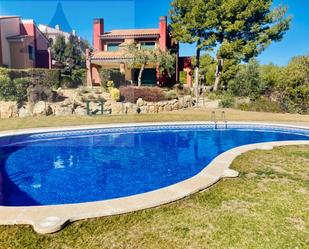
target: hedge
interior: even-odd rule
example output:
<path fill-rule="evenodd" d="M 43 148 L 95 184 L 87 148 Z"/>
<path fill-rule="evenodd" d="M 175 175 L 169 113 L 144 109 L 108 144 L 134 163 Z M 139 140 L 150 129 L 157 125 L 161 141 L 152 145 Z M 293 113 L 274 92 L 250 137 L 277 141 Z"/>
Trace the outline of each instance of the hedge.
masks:
<path fill-rule="evenodd" d="M 156 102 L 161 101 L 167 100 L 168 99 L 163 90 L 157 87 L 137 87 L 130 86 L 126 87 L 122 87 L 120 88 L 120 92 L 122 99 L 126 102 L 136 103 L 136 101 L 140 98 L 141 98 L 146 101 Z"/>
<path fill-rule="evenodd" d="M 107 82 L 113 81 L 114 83 L 114 87 L 116 87 L 118 88 L 125 83 L 125 75 L 121 74 L 119 70 L 115 69 L 102 69 L 99 71 L 101 82 L 101 86 L 105 89 L 107 90 L 108 88 L 107 84 L 109 83 Z"/>
<path fill-rule="evenodd" d="M 56 69 L 48 70 L 50 69 L 23 69 L 25 70 L 14 69 L 0 68 L 0 100 L 9 101 L 18 101 L 18 102 L 27 100 L 27 89 L 30 84 L 35 81 L 35 78 L 39 84 L 49 89 L 56 89 L 60 87 L 60 71 Z"/>
<path fill-rule="evenodd" d="M 31 69 L 2 69 L 0 70 L 0 74 L 4 73 L 2 72 L 6 70 L 9 77 L 12 81 L 18 78 L 23 78 L 36 79 L 40 84 L 50 88 L 54 88 L 55 89 L 59 88 L 61 83 L 60 78 L 60 70 L 58 69 L 39 69 L 35 68 Z"/>

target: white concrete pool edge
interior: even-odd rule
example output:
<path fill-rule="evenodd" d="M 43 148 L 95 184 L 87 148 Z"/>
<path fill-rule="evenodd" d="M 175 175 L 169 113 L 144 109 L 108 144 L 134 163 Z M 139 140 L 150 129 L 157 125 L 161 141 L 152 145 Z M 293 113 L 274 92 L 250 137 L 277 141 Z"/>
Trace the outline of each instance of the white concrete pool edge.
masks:
<path fill-rule="evenodd" d="M 251 144 L 234 148 L 219 155 L 197 175 L 189 179 L 173 185 L 147 193 L 121 198 L 103 201 L 78 204 L 47 206 L 25 207 L 8 207 L 0 206 L 0 225 L 6 225 L 27 224 L 32 225 L 35 231 L 43 234 L 55 232 L 63 228 L 65 224 L 74 221 L 84 219 L 122 214 L 158 206 L 178 200 L 205 189 L 211 186 L 223 178 L 233 177 L 237 177 L 238 173 L 229 168 L 234 159 L 238 156 L 248 151 L 258 149 L 269 150 L 276 146 L 297 145 L 309 145 L 309 141 L 302 141 L 286 141 Z M 38 133 L 56 131 L 63 131 L 87 129 L 142 126 L 179 125 L 210 124 L 212 122 L 165 122 L 163 123 L 139 123 L 77 126 L 49 128 L 38 128 L 14 131 L 0 132 L 0 137 L 15 135 Z M 234 122 L 229 122 L 230 124 L 259 125 L 282 127 L 297 128 L 309 130 L 309 127 L 272 123 Z"/>
<path fill-rule="evenodd" d="M 183 122 L 179 121 L 180 122 L 149 122 L 127 123 L 115 123 L 103 124 L 83 125 L 69 126 L 47 127 L 31 128 L 0 131 L 0 137 L 10 136 L 17 135 L 21 135 L 37 133 L 42 133 L 64 131 L 84 130 L 91 129 L 117 128 L 133 127 L 152 126 L 186 125 L 214 125 L 214 122 L 206 121 L 187 121 Z M 276 126 L 289 128 L 309 129 L 309 126 L 305 126 L 289 124 L 285 124 L 272 122 L 273 123 L 263 122 L 249 122 L 231 121 L 227 124 L 236 125 L 260 125 L 273 127 Z M 218 122 L 218 125 L 225 125 L 221 122 Z"/>

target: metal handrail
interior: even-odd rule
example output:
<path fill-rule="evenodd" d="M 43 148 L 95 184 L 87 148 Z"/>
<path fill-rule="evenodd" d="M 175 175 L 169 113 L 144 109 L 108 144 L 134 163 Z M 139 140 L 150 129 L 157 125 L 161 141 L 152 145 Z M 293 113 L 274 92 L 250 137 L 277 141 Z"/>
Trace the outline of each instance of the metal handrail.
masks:
<path fill-rule="evenodd" d="M 90 116 L 98 114 L 100 112 L 101 115 L 104 115 L 104 102 L 106 102 L 102 100 L 98 101 L 100 102 L 100 110 L 97 110 L 94 112 L 90 110 L 90 104 L 91 100 L 87 100 L 86 103 L 86 105 L 87 115 Z"/>
<path fill-rule="evenodd" d="M 226 118 L 226 114 L 225 111 L 222 111 L 221 116 L 222 121 L 225 123 L 225 129 L 227 129 L 227 124 L 228 122 Z"/>
<path fill-rule="evenodd" d="M 214 122 L 214 126 L 216 130 L 218 127 L 218 123 L 217 125 L 218 122 L 216 117 L 216 113 L 217 112 L 213 111 L 211 117 L 211 121 Z"/>

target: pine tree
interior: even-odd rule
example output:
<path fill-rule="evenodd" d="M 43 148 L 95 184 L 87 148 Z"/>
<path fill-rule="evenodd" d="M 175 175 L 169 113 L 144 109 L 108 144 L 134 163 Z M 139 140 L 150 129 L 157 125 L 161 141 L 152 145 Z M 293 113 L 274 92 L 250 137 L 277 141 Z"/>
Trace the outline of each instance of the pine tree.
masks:
<path fill-rule="evenodd" d="M 171 18 L 172 35 L 175 40 L 186 43 L 196 44 L 196 61 L 195 70 L 197 75 L 200 64 L 200 57 L 201 51 L 210 51 L 214 49 L 217 51 L 217 58 L 224 61 L 223 66 L 223 74 L 227 66 L 226 59 L 234 70 L 229 72 L 232 76 L 235 72 L 237 64 L 243 61 L 248 61 L 260 53 L 274 41 L 280 41 L 290 25 L 291 17 L 286 17 L 287 8 L 282 6 L 272 8 L 273 0 L 173 0 L 170 14 Z M 215 91 L 218 88 L 221 75 L 219 71 L 216 81 L 217 85 L 213 86 Z M 197 85 L 198 81 L 194 83 Z"/>
<path fill-rule="evenodd" d="M 65 54 L 66 44 L 64 36 L 60 35 L 61 36 L 57 36 L 54 45 L 53 43 L 52 52 L 53 59 L 59 62 L 64 63 L 65 61 Z"/>

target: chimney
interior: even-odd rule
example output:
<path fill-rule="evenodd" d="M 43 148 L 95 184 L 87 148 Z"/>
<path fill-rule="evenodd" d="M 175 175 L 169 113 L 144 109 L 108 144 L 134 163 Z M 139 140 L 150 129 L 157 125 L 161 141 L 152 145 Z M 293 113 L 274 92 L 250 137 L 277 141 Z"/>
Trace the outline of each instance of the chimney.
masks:
<path fill-rule="evenodd" d="M 60 30 L 60 25 L 58 23 L 56 26 L 55 24 L 55 29 Z"/>
<path fill-rule="evenodd" d="M 72 31 L 72 35 L 75 36 L 76 36 L 76 30 L 73 29 Z"/>
<path fill-rule="evenodd" d="M 168 50 L 167 49 L 167 17 L 165 16 L 161 16 L 159 20 L 159 31 L 160 35 L 159 42 L 160 48 L 164 51 Z"/>
<path fill-rule="evenodd" d="M 103 35 L 104 31 L 104 19 L 102 18 L 95 18 L 93 22 L 93 46 L 95 50 L 99 51 L 103 51 L 103 48 L 100 36 Z"/>

